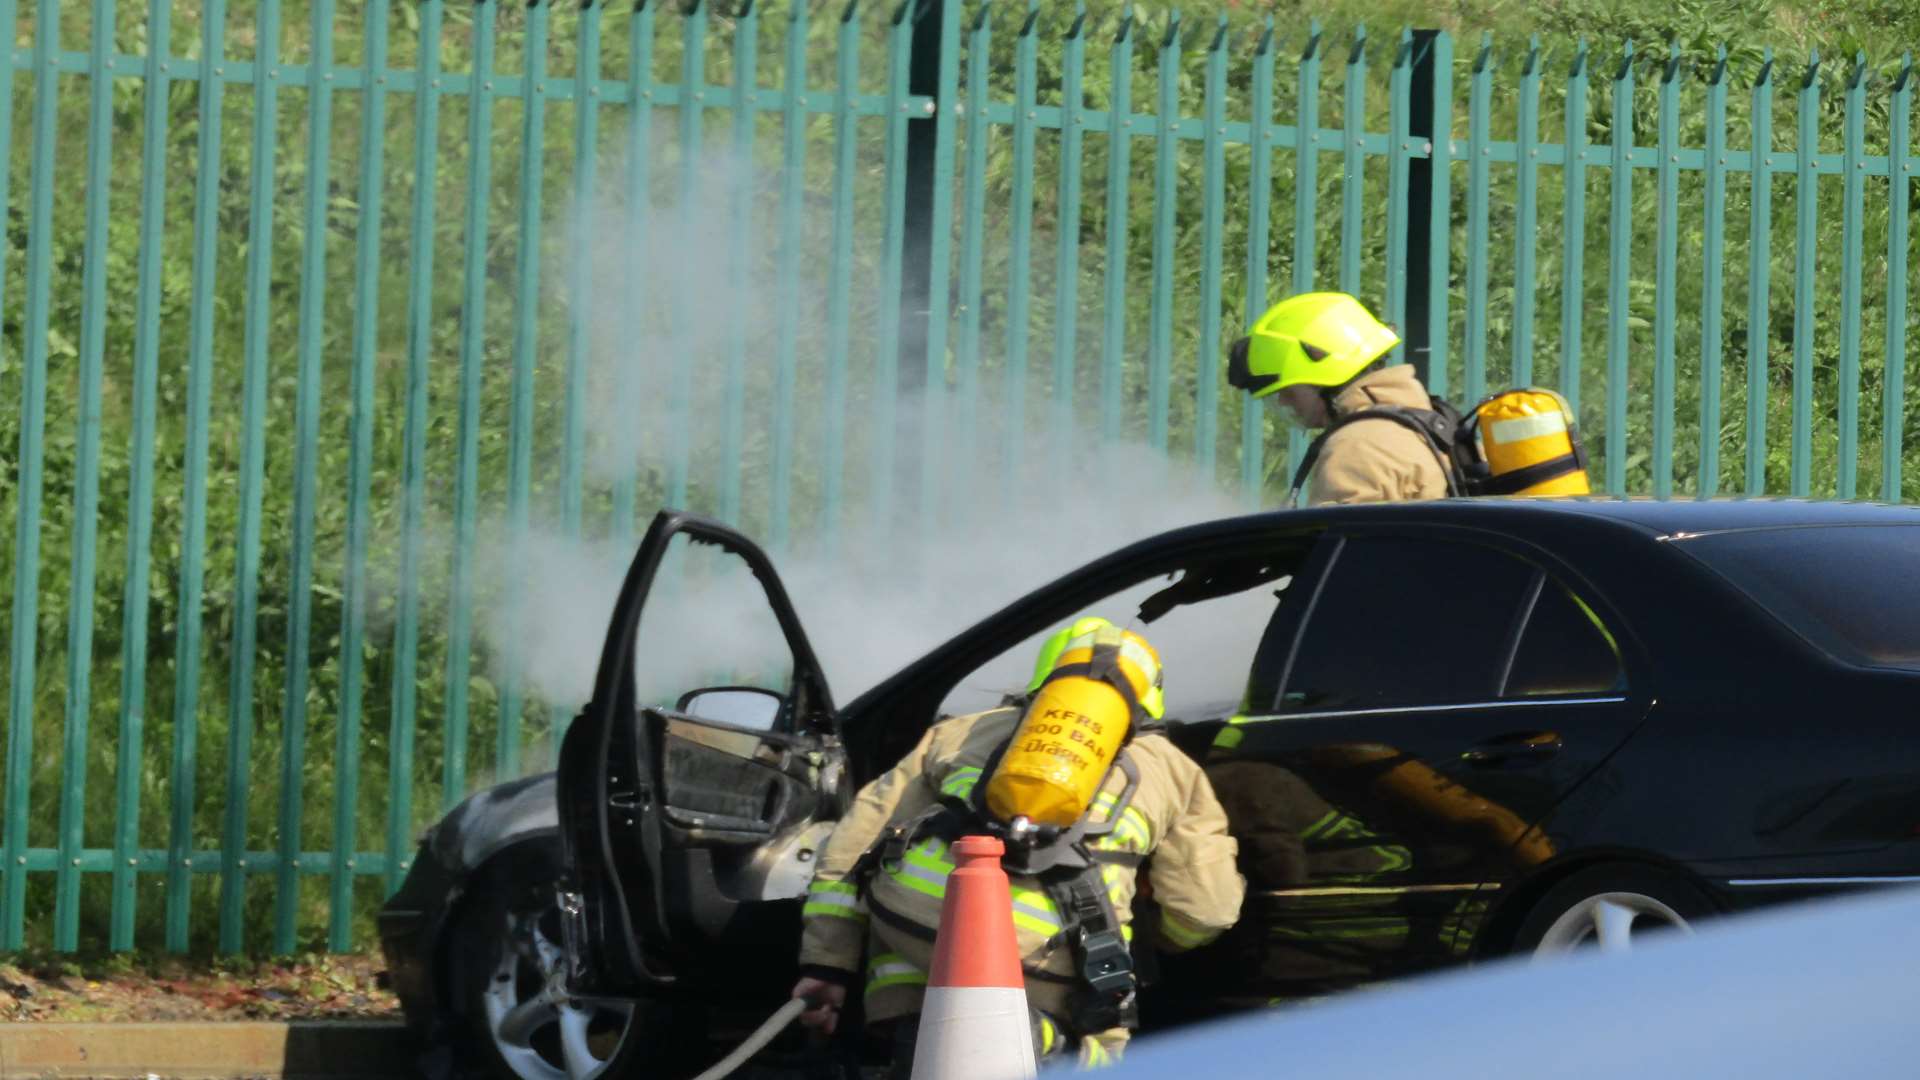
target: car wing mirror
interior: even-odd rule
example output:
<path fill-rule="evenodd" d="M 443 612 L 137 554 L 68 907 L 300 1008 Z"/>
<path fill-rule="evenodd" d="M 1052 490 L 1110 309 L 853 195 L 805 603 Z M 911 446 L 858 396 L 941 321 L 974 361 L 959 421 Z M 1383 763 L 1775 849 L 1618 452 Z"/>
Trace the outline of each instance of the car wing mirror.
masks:
<path fill-rule="evenodd" d="M 768 690 L 754 687 L 711 687 L 691 691 L 683 695 L 676 704 L 676 712 L 693 719 L 709 721 L 749 731 L 769 731 L 774 729 L 787 702 L 783 696 Z"/>

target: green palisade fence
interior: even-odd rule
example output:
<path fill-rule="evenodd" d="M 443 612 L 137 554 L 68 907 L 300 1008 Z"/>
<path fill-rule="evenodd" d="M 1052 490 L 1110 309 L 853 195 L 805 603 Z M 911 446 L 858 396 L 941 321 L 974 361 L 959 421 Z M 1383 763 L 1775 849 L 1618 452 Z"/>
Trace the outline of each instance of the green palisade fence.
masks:
<path fill-rule="evenodd" d="M 271 950 L 365 947 L 373 909 L 409 869 L 418 830 L 480 784 L 542 769 L 571 708 L 489 663 L 484 621 L 502 589 L 487 530 L 631 544 L 643 515 L 668 502 L 714 512 L 786 551 L 913 537 L 1012 498 L 1024 470 L 1081 437 L 1145 445 L 1183 462 L 1250 507 L 1278 501 L 1303 442 L 1222 384 L 1223 346 L 1272 298 L 1317 287 L 1352 290 L 1400 326 L 1433 387 L 1463 400 L 1514 382 L 1558 386 L 1577 405 L 1604 491 L 1674 497 L 1775 493 L 1904 500 L 1912 180 L 1910 62 L 1639 42 L 1507 41 L 1061 4 L 835 0 L 833 6 L 512 4 L 445 0 L 0 0 L 0 208 L 11 223 L 0 269 L 0 511 L 14 526 L 0 559 L 7 624 L 0 946 Z"/>

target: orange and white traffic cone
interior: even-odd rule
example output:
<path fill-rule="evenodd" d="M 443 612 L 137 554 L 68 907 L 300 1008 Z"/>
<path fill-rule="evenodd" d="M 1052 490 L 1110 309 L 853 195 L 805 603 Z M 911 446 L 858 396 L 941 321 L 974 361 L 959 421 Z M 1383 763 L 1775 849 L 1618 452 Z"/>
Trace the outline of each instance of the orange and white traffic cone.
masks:
<path fill-rule="evenodd" d="M 999 861 L 1005 846 L 996 838 L 970 835 L 959 840 L 951 848 L 957 867 L 948 878 L 931 969 L 919 1026 L 911 1080 L 1026 1080 L 1035 1076 L 1036 1064 L 1022 968 L 1012 921 L 1010 886 Z"/>

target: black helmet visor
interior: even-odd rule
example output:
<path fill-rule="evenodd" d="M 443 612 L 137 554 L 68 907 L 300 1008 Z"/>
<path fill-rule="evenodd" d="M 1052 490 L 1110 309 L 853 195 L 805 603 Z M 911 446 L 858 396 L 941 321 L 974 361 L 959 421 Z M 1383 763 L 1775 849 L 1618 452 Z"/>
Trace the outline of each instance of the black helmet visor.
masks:
<path fill-rule="evenodd" d="M 1257 393 L 1268 388 L 1278 381 L 1278 376 L 1271 374 L 1253 375 L 1249 368 L 1249 358 L 1250 337 L 1241 337 L 1230 346 L 1227 376 L 1229 384 L 1235 389 L 1249 393 Z"/>

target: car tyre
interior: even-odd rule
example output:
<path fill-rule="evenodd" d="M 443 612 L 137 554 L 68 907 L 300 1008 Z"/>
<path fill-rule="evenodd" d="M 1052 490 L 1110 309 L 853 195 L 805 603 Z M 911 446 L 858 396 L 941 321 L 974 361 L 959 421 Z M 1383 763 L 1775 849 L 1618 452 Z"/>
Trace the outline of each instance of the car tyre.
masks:
<path fill-rule="evenodd" d="M 1718 913 L 1706 892 L 1680 874 L 1649 866 L 1618 864 L 1580 870 L 1547 890 L 1523 919 L 1514 937 L 1513 953 L 1531 953 L 1537 961 L 1557 959 L 1578 950 L 1627 951 L 1651 938 L 1672 935 L 1692 935 L 1695 924 Z"/>
<path fill-rule="evenodd" d="M 633 1075 L 647 1039 L 634 1007 L 567 1001 L 556 976 L 565 962 L 554 890 L 562 872 L 558 840 L 552 837 L 518 843 L 490 859 L 475 876 L 469 899 L 451 930 L 446 953 L 448 998 L 458 1011 L 459 1044 L 454 1049 L 458 1076 L 491 1080 L 582 1080 Z"/>

